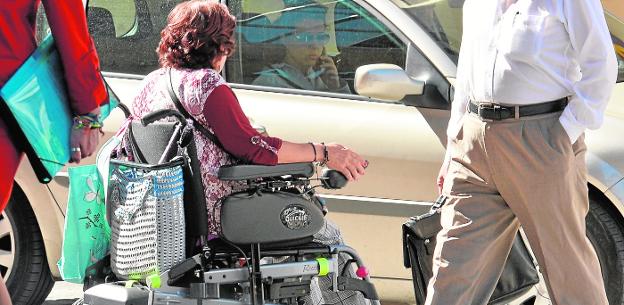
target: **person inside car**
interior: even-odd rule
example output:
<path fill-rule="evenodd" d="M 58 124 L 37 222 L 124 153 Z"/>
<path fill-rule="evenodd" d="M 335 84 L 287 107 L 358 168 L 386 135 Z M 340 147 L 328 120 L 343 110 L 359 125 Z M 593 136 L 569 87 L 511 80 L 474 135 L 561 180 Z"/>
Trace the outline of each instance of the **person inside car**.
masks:
<path fill-rule="evenodd" d="M 331 38 L 327 31 L 326 16 L 327 8 L 313 1 L 297 1 L 296 7 L 284 9 L 275 23 L 276 27 L 295 29 L 285 34 L 279 39 L 285 50 L 285 54 L 281 62 L 270 65 L 262 70 L 252 84 L 256 85 L 340 93 L 352 93 L 345 80 L 340 79 L 337 68 L 332 58 L 326 54 L 325 47 Z"/>
<path fill-rule="evenodd" d="M 177 5 L 168 16 L 167 24 L 161 33 L 161 40 L 157 49 L 161 68 L 146 76 L 131 108 L 133 115 L 139 117 L 159 109 L 176 109 L 175 102 L 171 99 L 168 89 L 170 80 L 182 107 L 197 122 L 214 133 L 221 145 L 211 141 L 199 130 L 195 129 L 195 138 L 208 211 L 212 211 L 219 199 L 232 193 L 236 187 L 236 183 L 218 180 L 217 173 L 219 168 L 241 160 L 247 163 L 267 165 L 297 162 L 320 162 L 343 173 L 351 182 L 365 174 L 366 161 L 355 152 L 339 144 L 309 143 L 294 143 L 261 134 L 251 126 L 234 93 L 220 74 L 228 57 L 234 48 L 235 19 L 225 5 L 201 0 L 192 0 Z M 363 303 L 364 299 L 361 293 L 349 291 L 331 292 L 331 280 L 323 278 L 318 282 L 323 300 L 315 300 L 313 304 L 325 304 L 350 302 Z M 343 242 L 336 224 L 326 221 L 324 228 L 315 235 L 315 241 L 325 244 L 339 244 Z M 211 238 L 218 238 L 219 220 L 210 218 L 208 224 Z"/>

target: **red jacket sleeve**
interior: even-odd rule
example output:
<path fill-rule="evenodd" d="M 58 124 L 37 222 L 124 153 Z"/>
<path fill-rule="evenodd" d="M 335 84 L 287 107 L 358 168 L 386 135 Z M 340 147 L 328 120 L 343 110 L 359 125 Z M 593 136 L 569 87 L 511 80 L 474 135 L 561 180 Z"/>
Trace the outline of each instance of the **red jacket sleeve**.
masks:
<path fill-rule="evenodd" d="M 277 154 L 282 144 L 282 140 L 278 138 L 265 136 L 258 133 L 251 125 L 248 118 L 245 115 L 236 97 L 230 88 L 226 85 L 220 85 L 209 95 L 205 103 L 203 111 L 204 116 L 218 138 L 229 153 L 239 158 L 255 164 L 272 165 L 277 164 Z"/>
<path fill-rule="evenodd" d="M 71 107 L 76 114 L 81 114 L 89 112 L 107 100 L 107 92 L 100 72 L 98 59 L 94 44 L 89 34 L 86 20 L 85 9 L 81 0 L 43 0 L 47 18 L 58 50 L 63 64 Z"/>

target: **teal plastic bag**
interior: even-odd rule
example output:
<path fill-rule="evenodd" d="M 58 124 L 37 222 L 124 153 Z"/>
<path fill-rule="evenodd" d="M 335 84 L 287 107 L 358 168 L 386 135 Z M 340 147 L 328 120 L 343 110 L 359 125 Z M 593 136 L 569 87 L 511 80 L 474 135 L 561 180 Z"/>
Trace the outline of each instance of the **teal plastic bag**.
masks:
<path fill-rule="evenodd" d="M 52 36 L 48 35 L 31 55 L 10 78 L 0 90 L 0 109 L 6 122 L 24 146 L 24 150 L 38 178 L 41 183 L 49 183 L 52 179 L 65 165 L 70 159 L 70 138 L 72 118 L 66 91 L 65 80 L 59 54 L 55 46 Z M 119 99 L 106 83 L 109 101 L 100 106 L 100 116 L 103 121 L 119 103 Z"/>
<path fill-rule="evenodd" d="M 57 264 L 63 280 L 74 283 L 83 284 L 87 268 L 105 257 L 108 251 L 111 231 L 106 219 L 105 199 L 104 188 L 99 174 L 96 165 L 69 167 L 69 178 L 70 182 L 68 203 L 65 220 L 63 241 L 61 258 Z"/>

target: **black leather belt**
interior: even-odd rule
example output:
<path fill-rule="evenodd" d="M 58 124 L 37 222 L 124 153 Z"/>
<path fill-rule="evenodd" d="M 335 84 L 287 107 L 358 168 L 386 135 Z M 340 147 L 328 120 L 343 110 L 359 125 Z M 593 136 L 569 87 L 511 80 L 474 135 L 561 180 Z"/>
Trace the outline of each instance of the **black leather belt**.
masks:
<path fill-rule="evenodd" d="M 476 103 L 472 101 L 469 102 L 468 110 L 472 113 L 476 114 L 481 118 L 487 120 L 501 120 L 544 114 L 561 111 L 564 110 L 568 103 L 568 98 L 566 97 L 561 99 L 544 103 L 516 106 L 503 106 L 498 104 L 485 102 L 480 103 Z M 519 114 L 520 115 L 516 116 L 516 108 Z"/>

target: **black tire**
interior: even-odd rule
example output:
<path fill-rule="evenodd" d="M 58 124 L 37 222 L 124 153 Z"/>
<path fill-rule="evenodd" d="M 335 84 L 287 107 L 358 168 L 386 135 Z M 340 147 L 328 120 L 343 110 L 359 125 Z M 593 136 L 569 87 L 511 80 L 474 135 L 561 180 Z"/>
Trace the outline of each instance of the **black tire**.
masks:
<path fill-rule="evenodd" d="M 34 214 L 27 200 L 19 188 L 15 187 L 13 191 L 13 195 L 0 220 L 10 220 L 15 246 L 12 250 L 10 235 L 0 239 L 0 250 L 11 250 L 14 254 L 12 268 L 7 278 L 6 283 L 14 305 L 39 305 L 43 303 L 53 287 L 54 283 L 48 264 L 44 245 L 40 230 Z M 8 269 L 0 265 L 0 272 L 4 277 Z"/>
<path fill-rule="evenodd" d="M 624 227 L 618 223 L 618 219 L 622 219 L 620 214 L 614 209 L 604 200 L 603 201 L 590 197 L 590 207 L 589 212 L 586 218 L 587 232 L 588 237 L 595 249 L 601 265 L 602 273 L 609 302 L 610 305 L 624 305 Z"/>

